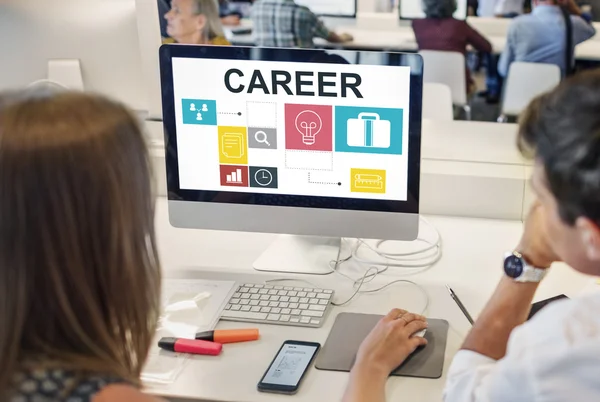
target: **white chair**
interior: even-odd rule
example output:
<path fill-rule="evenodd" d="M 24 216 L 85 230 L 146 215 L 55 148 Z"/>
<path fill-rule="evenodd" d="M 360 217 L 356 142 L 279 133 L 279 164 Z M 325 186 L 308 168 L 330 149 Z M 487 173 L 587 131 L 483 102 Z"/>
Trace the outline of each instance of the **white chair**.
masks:
<path fill-rule="evenodd" d="M 518 116 L 535 97 L 550 90 L 560 83 L 561 77 L 561 72 L 558 66 L 552 64 L 519 62 L 513 62 L 510 66 L 507 80 L 505 85 L 501 111 L 501 115 L 498 119 L 498 123 L 507 121 L 507 116 Z"/>
<path fill-rule="evenodd" d="M 451 91 L 453 104 L 464 109 L 467 120 L 471 120 L 471 108 L 468 102 L 466 78 L 466 64 L 464 55 L 457 52 L 452 52 L 423 50 L 418 53 L 423 57 L 424 66 L 424 83 L 438 83 L 447 85 Z"/>
<path fill-rule="evenodd" d="M 427 119 L 441 121 L 452 121 L 454 118 L 451 89 L 446 85 L 437 83 L 424 83 L 423 90 L 423 99 L 422 118 Z"/>

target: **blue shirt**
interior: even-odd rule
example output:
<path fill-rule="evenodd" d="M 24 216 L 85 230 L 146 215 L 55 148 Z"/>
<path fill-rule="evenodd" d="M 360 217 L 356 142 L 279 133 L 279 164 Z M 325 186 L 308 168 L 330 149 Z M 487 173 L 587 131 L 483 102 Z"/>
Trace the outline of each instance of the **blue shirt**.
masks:
<path fill-rule="evenodd" d="M 519 16 L 512 21 L 508 30 L 506 46 L 499 62 L 498 71 L 503 76 L 507 75 L 510 64 L 515 61 L 545 63 L 559 65 L 564 76 L 566 70 L 565 49 L 566 44 L 565 21 L 561 10 L 558 6 L 546 5 L 537 5 L 531 14 Z M 573 31 L 573 46 L 582 42 L 594 36 L 596 32 L 593 26 L 584 18 L 577 16 L 571 16 Z"/>

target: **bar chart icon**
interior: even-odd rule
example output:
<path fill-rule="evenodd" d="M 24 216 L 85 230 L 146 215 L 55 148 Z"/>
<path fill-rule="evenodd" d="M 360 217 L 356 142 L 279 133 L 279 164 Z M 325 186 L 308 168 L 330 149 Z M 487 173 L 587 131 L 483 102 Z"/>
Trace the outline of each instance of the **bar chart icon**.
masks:
<path fill-rule="evenodd" d="M 248 166 L 230 165 L 220 165 L 220 181 L 222 186 L 244 187 L 248 187 L 249 185 Z"/>

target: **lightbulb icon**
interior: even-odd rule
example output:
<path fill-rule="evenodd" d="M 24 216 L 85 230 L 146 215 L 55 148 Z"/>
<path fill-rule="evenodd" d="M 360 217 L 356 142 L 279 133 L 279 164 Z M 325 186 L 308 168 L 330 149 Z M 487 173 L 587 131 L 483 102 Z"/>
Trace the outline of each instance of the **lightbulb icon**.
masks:
<path fill-rule="evenodd" d="M 306 145 L 314 145 L 316 140 L 316 135 L 321 131 L 322 127 L 322 120 L 320 116 L 315 112 L 311 110 L 304 110 L 297 115 L 295 122 L 295 126 L 298 131 L 302 136 L 302 142 Z"/>

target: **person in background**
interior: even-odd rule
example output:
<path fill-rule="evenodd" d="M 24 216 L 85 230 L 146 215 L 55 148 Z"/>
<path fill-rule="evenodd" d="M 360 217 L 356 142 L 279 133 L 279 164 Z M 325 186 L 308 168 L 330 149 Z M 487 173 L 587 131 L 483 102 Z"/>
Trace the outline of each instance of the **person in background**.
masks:
<path fill-rule="evenodd" d="M 120 105 L 103 98 L 82 93 L 58 92 L 34 87 L 22 93 L 0 94 L 0 291 L 0 398 L 3 402 L 36 401 L 152 402 L 157 400 L 140 392 L 140 374 L 153 339 L 160 308 L 160 290 L 161 278 L 154 229 L 154 198 L 152 188 L 151 161 L 137 117 Z"/>
<path fill-rule="evenodd" d="M 235 26 L 240 25 L 242 16 L 238 13 L 232 10 L 231 9 L 229 0 L 219 0 L 219 14 L 222 24 L 225 25 Z"/>
<path fill-rule="evenodd" d="M 566 65 L 565 49 L 566 43 L 566 29 L 565 18 L 557 0 L 533 0 L 534 9 L 531 14 L 523 15 L 518 17 L 512 21 L 508 29 L 506 46 L 500 58 L 498 69 L 500 74 L 506 77 L 511 63 L 517 61 L 554 64 L 560 67 L 564 76 L 571 67 Z M 596 31 L 591 22 L 591 16 L 582 13 L 574 0 L 566 0 L 565 5 L 571 17 L 573 36 L 573 46 L 589 39 L 595 35 Z"/>
<path fill-rule="evenodd" d="M 215 0 L 172 0 L 171 5 L 171 9 L 163 16 L 167 21 L 167 33 L 170 39 L 163 40 L 164 43 L 170 43 L 216 45 L 230 45 L 229 41 L 225 38 L 219 15 L 218 7 Z"/>
<path fill-rule="evenodd" d="M 600 276 L 600 115 L 600 73 L 596 70 L 571 77 L 549 93 L 535 99 L 524 113 L 519 128 L 519 148 L 526 155 L 535 159 L 531 186 L 538 197 L 526 220 L 522 237 L 514 252 L 508 254 L 504 262 L 504 275 L 487 305 L 481 313 L 449 368 L 444 398 L 445 402 L 549 402 L 600 401 L 600 382 L 597 375 L 600 364 L 600 292 L 593 292 L 551 304 L 527 321 L 534 295 L 552 263 L 561 260 L 580 273 L 594 277 Z M 390 372 L 404 361 L 408 347 L 405 341 L 412 329 L 388 321 L 381 324 L 369 335 L 361 346 L 344 402 L 384 402 L 385 382 Z M 569 269 L 562 266 L 553 269 Z"/>
<path fill-rule="evenodd" d="M 256 46 L 277 47 L 291 47 L 314 48 L 313 38 L 322 38 L 335 43 L 352 41 L 353 37 L 347 33 L 338 34 L 329 30 L 319 18 L 308 8 L 297 4 L 292 0 L 256 0 L 253 5 L 251 15 Z"/>
<path fill-rule="evenodd" d="M 454 19 L 453 15 L 457 8 L 456 0 L 423 0 L 423 6 L 426 18 L 413 20 L 412 24 L 416 39 L 420 50 L 430 50 L 456 52 L 466 55 L 468 45 L 470 45 L 478 51 L 488 53 L 492 52 L 492 46 L 489 41 L 473 28 L 466 21 Z M 469 94 L 475 90 L 475 84 L 471 77 L 470 70 L 466 67 L 467 90 Z"/>
<path fill-rule="evenodd" d="M 523 13 L 524 9 L 524 0 L 479 0 L 478 15 L 480 17 L 490 17 L 509 18 L 513 18 Z"/>

